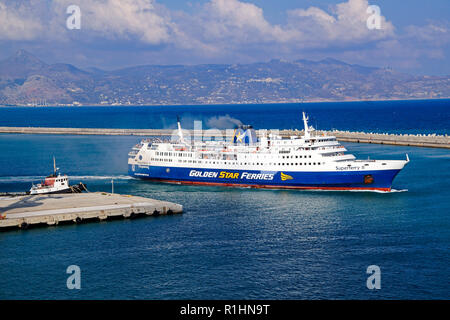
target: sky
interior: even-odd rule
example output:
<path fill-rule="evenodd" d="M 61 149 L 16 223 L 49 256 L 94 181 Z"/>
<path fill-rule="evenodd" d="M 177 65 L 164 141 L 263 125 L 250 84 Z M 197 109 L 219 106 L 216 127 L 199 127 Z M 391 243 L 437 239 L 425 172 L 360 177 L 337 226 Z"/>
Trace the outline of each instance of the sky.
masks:
<path fill-rule="evenodd" d="M 273 0 L 82 0 L 0 0 L 0 59 L 6 58 L 19 49 L 27 50 L 48 63 L 70 63 L 82 68 L 96 67 L 108 70 L 144 64 L 238 64 L 266 61 L 277 59 L 292 61 L 299 59 L 319 60 L 329 57 L 353 64 L 390 68 L 411 74 L 450 75 L 450 0 Z M 380 9 L 378 16 L 368 7 L 374 5 Z M 80 15 L 72 9 L 68 11 L 70 5 L 77 5 Z"/>

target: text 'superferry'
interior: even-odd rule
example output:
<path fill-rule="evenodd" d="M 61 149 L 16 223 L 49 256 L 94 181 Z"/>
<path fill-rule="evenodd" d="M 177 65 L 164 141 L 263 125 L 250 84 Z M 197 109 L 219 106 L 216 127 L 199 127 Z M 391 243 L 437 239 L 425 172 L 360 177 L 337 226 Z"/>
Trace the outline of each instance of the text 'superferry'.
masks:
<path fill-rule="evenodd" d="M 287 138 L 261 130 L 258 138 L 255 130 L 249 126 L 241 126 L 234 131 L 234 135 L 230 141 L 201 141 L 195 140 L 186 142 L 178 119 L 178 136 L 176 141 L 167 142 L 144 140 L 133 148 L 129 155 L 129 175 L 137 178 L 155 181 L 182 184 L 209 185 L 283 189 L 359 190 L 373 190 L 390 191 L 394 179 L 409 161 L 407 154 L 405 160 L 356 160 L 354 155 L 346 153 L 346 148 L 338 143 L 335 136 L 320 135 L 316 134 L 314 128 L 308 126 L 308 119 L 303 112 L 304 136 L 293 135 Z"/>

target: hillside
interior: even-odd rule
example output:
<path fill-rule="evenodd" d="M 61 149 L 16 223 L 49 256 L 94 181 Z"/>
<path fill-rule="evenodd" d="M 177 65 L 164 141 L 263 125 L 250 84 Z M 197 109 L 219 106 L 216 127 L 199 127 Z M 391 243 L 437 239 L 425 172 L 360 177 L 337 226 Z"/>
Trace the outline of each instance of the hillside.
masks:
<path fill-rule="evenodd" d="M 30 105 L 37 104 L 60 105 L 160 105 L 183 104 L 269 103 L 278 102 L 321 101 L 375 100 L 435 98 L 450 98 L 450 77 L 414 76 L 387 69 L 353 65 L 329 58 L 321 61 L 298 60 L 292 62 L 276 60 L 251 64 L 221 65 L 169 66 L 147 65 L 108 71 L 93 68 L 82 70 L 70 64 L 48 64 L 40 60 L 25 50 L 19 50 L 16 54 L 0 62 L 0 105 Z"/>

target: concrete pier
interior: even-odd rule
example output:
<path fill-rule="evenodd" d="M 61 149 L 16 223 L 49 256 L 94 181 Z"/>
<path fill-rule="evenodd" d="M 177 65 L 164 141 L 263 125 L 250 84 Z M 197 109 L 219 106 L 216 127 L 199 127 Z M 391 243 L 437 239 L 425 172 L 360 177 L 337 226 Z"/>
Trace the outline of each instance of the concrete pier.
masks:
<path fill-rule="evenodd" d="M 446 135 L 438 135 L 434 134 L 422 135 L 396 134 L 368 133 L 333 130 L 331 131 L 317 131 L 317 134 L 323 134 L 336 136 L 338 140 L 348 142 L 396 145 L 422 147 L 443 148 L 450 149 L 450 137 Z M 33 127 L 0 127 L 0 133 L 40 134 L 78 135 L 118 135 L 158 137 L 159 136 L 170 136 L 177 133 L 175 130 L 163 129 L 110 129 L 88 128 L 55 128 Z M 288 136 L 294 134 L 302 134 L 302 131 L 294 130 L 279 130 L 278 133 L 282 136 Z M 217 131 L 204 130 L 201 134 L 205 137 L 215 136 Z M 229 131 L 221 130 L 222 137 L 229 136 L 233 130 Z M 192 136 L 199 134 L 188 130 L 184 130 Z M 257 130 L 259 136 L 262 130 Z"/>
<path fill-rule="evenodd" d="M 76 223 L 80 223 L 84 221 L 98 221 L 105 220 L 116 217 L 127 218 L 132 218 L 138 216 L 153 216 L 182 213 L 183 209 L 182 205 L 143 197 L 115 194 L 97 192 L 95 193 L 71 194 L 37 195 L 31 195 L 12 197 L 0 197 L 0 230 L 17 227 L 24 229 L 33 225 L 56 225 L 63 222 Z"/>

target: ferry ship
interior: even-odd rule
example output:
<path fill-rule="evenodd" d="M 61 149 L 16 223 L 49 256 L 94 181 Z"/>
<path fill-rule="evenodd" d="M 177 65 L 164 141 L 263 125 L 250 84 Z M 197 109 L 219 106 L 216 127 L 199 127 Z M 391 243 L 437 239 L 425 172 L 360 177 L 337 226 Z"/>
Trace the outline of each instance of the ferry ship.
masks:
<path fill-rule="evenodd" d="M 317 133 L 313 127 L 308 126 L 308 118 L 303 111 L 303 119 L 304 130 L 303 135 L 295 135 L 285 137 L 262 130 L 259 138 L 252 126 L 239 126 L 230 141 L 197 141 L 187 142 L 184 138 L 179 119 L 178 123 L 177 140 L 169 142 L 154 140 L 143 140 L 130 151 L 128 162 L 129 176 L 152 181 L 181 184 L 283 189 L 355 190 L 368 190 L 391 191 L 393 180 L 409 161 L 408 154 L 405 160 L 357 160 L 354 155 L 347 153 L 347 149 L 338 142 L 336 137 Z"/>

